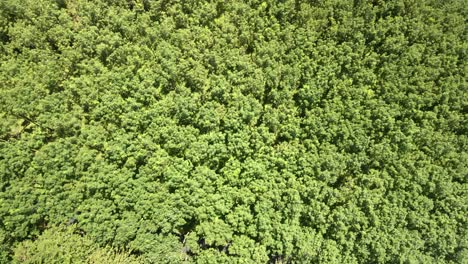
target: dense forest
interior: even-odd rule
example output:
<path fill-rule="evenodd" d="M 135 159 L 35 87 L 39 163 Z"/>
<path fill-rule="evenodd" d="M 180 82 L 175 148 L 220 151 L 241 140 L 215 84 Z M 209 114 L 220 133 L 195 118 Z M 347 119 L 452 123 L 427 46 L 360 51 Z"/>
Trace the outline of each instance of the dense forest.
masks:
<path fill-rule="evenodd" d="M 468 93 L 466 83 L 467 5 L 465 0 L 308 0 L 209 0 L 0 0 L 0 263 L 423 263 L 465 263 L 468 259 Z"/>

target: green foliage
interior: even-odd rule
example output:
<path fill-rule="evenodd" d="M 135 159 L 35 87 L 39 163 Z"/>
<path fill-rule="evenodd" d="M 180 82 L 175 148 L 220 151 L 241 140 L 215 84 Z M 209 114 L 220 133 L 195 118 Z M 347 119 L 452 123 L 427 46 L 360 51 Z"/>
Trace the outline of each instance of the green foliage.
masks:
<path fill-rule="evenodd" d="M 101 248 L 97 247 L 94 241 L 85 236 L 78 234 L 74 226 L 68 227 L 51 227 L 33 241 L 29 240 L 24 241 L 17 245 L 14 250 L 14 254 L 13 263 L 87 263 L 112 264 L 126 263 L 133 264 L 142 263 L 139 259 L 131 255 L 127 252 L 116 251 L 110 248 Z"/>
<path fill-rule="evenodd" d="M 0 262 L 23 261 L 33 263 L 85 261 L 92 263 L 186 263 L 461 263 L 467 259 L 468 94 L 466 90 L 466 4 L 462 0 L 383 1 L 293 0 L 273 1 L 25 0 L 4 0 L 0 2 Z M 48 228 L 65 224 L 75 218 L 80 235 L 70 229 Z M 126 248 L 131 254 L 113 249 Z"/>

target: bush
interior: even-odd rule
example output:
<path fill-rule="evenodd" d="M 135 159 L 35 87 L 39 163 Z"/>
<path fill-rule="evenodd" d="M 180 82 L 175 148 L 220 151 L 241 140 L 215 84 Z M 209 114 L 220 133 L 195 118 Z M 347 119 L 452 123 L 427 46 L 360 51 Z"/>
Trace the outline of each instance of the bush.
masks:
<path fill-rule="evenodd" d="M 41 263 L 59 264 L 74 263 L 107 264 L 131 264 L 144 263 L 136 257 L 131 255 L 126 251 L 119 251 L 109 247 L 101 248 L 97 246 L 94 242 L 86 236 L 79 235 L 73 225 L 69 227 L 53 227 L 46 230 L 34 240 L 27 240 L 20 243 L 15 247 L 13 263 L 32 263 L 36 264 Z"/>

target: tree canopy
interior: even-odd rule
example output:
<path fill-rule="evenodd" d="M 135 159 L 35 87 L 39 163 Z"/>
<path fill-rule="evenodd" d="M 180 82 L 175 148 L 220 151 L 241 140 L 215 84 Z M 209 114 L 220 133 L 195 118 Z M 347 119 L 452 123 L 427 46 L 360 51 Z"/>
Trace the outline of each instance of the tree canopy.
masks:
<path fill-rule="evenodd" d="M 391 0 L 313 0 L 247 1 L 217 0 L 1 0 L 0 5 L 0 262 L 61 263 L 380 263 L 461 263 L 468 259 L 468 167 L 468 94 L 466 85 L 467 7 L 464 0 Z"/>

